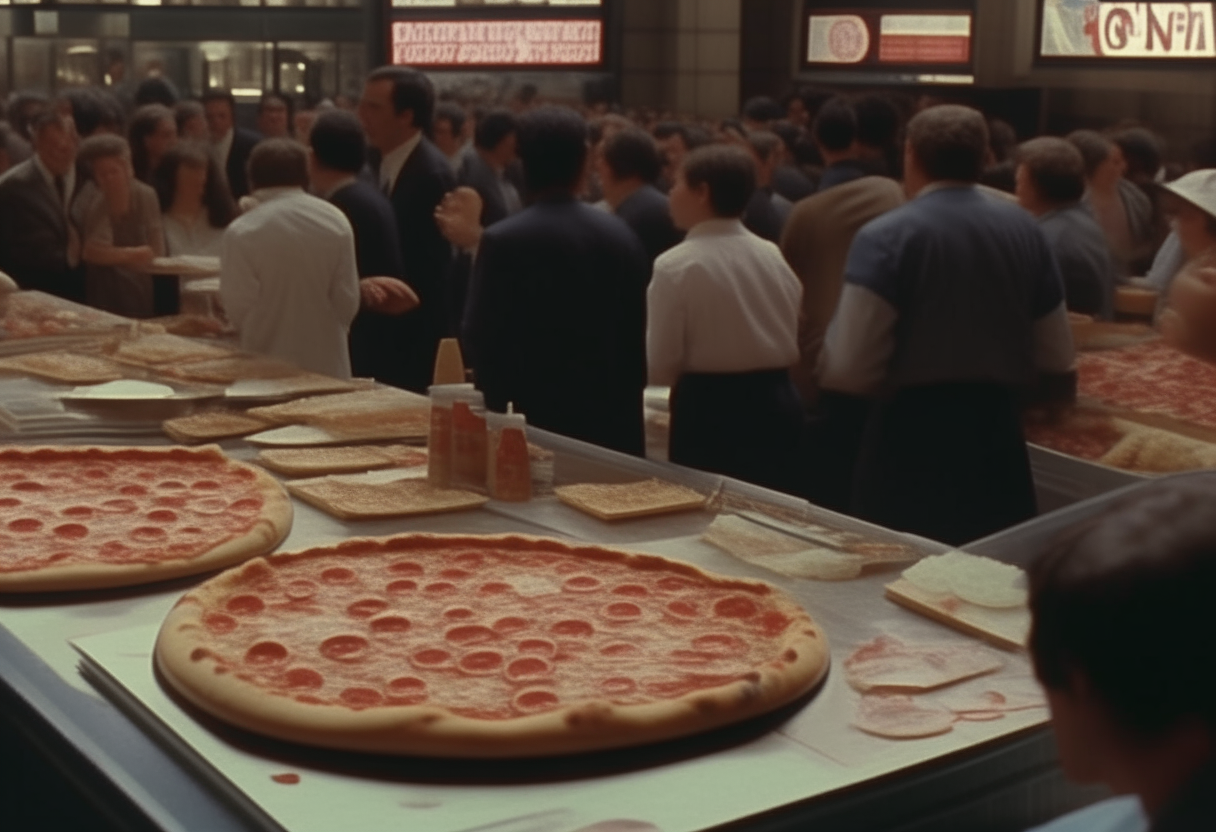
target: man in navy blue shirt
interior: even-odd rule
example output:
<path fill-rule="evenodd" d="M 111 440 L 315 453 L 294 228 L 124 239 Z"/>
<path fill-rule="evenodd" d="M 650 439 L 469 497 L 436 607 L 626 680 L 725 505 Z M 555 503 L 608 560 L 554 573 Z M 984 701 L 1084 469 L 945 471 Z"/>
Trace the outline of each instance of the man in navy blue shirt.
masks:
<path fill-rule="evenodd" d="M 810 496 L 884 525 L 959 545 L 1029 518 L 1036 513 L 1033 484 L 1020 423 L 1020 406 L 1029 393 L 1043 388 L 1049 397 L 1070 398 L 1075 390 L 1074 354 L 1060 274 L 1044 235 L 1032 218 L 1015 204 L 992 197 L 976 187 L 988 149 L 987 125 L 980 112 L 950 104 L 922 111 L 908 126 L 905 154 L 905 189 L 912 201 L 863 226 L 850 250 L 840 304 L 827 334 L 820 365 L 821 404 L 820 439 L 835 435 L 815 461 Z"/>

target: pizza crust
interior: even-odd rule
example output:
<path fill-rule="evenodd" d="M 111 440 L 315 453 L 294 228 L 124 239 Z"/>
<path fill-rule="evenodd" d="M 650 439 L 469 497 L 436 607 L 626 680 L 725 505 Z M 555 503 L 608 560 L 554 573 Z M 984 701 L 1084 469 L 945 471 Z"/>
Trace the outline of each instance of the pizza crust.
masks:
<path fill-rule="evenodd" d="M 206 458 L 220 457 L 229 465 L 250 470 L 256 477 L 251 486 L 259 492 L 264 502 L 260 517 L 249 530 L 214 547 L 201 555 L 153 563 L 119 564 L 90 563 L 50 566 L 28 571 L 0 572 L 0 593 L 25 593 L 93 590 L 153 583 L 225 568 L 273 551 L 288 535 L 293 521 L 293 507 L 290 499 L 280 484 L 265 472 L 255 466 L 229 459 L 217 445 L 195 448 L 106 447 L 98 448 L 33 447 L 21 449 L 32 454 L 42 451 L 67 452 L 78 449 L 117 455 L 136 453 L 150 456 L 168 450 L 188 452 Z"/>
<path fill-rule="evenodd" d="M 468 491 L 434 486 L 424 479 L 408 479 L 379 483 L 351 481 L 336 477 L 324 477 L 315 479 L 291 481 L 285 485 L 292 495 L 339 519 L 351 521 L 380 519 L 452 512 L 476 509 L 488 502 L 488 497 Z"/>
<path fill-rule="evenodd" d="M 604 700 L 581 701 L 541 714 L 491 721 L 462 717 L 434 705 L 376 707 L 358 711 L 335 705 L 313 705 L 270 694 L 227 673 L 215 673 L 213 659 L 191 660 L 191 653 L 209 647 L 201 619 L 210 598 L 223 596 L 243 571 L 269 568 L 268 561 L 311 557 L 335 549 L 322 548 L 261 558 L 212 579 L 184 596 L 164 621 L 155 646 L 155 664 L 172 687 L 192 703 L 219 718 L 248 730 L 293 742 L 342 750 L 455 758 L 525 758 L 606 750 L 678 738 L 754 718 L 790 703 L 814 689 L 827 674 L 830 653 L 826 637 L 802 607 L 786 594 L 763 582 L 718 576 L 689 565 L 649 555 L 520 535 L 468 536 L 426 534 L 347 541 L 336 550 L 337 555 L 366 548 L 398 554 L 410 546 L 421 548 L 442 544 L 457 549 L 481 547 L 540 549 L 621 562 L 640 570 L 667 570 L 726 588 L 776 594 L 770 599 L 794 622 L 774 645 L 774 654 L 785 658 L 754 668 L 748 679 L 658 702 L 620 707 Z"/>
<path fill-rule="evenodd" d="M 249 435 L 264 429 L 265 423 L 240 413 L 229 411 L 208 411 L 167 420 L 162 423 L 162 431 L 173 440 L 185 444 L 193 444 Z"/>
<path fill-rule="evenodd" d="M 14 372 L 64 383 L 78 385 L 109 382 L 123 378 L 122 368 L 114 362 L 102 357 L 63 352 L 28 353 L 0 360 L 0 372 Z"/>

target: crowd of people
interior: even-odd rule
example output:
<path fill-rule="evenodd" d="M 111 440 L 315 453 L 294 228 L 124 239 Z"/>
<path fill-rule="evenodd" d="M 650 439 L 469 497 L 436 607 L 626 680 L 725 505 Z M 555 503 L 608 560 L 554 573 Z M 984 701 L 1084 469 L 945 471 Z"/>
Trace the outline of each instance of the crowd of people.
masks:
<path fill-rule="evenodd" d="M 52 100 L 17 94 L 7 104 L 0 183 L 0 266 L 21 284 L 138 318 L 173 313 L 179 303 L 177 278 L 149 276 L 149 263 L 164 255 L 218 255 L 224 311 L 244 346 L 329 374 L 367 377 L 425 392 L 440 338 L 457 336 L 490 408 L 514 406 L 538 426 L 628 453 L 644 453 L 643 387 L 671 386 L 671 460 L 804 495 L 823 505 L 952 543 L 973 539 L 1034 515 L 1034 496 L 1019 420 L 1026 404 L 1067 400 L 1074 384 L 1069 313 L 1111 320 L 1121 283 L 1209 291 L 1203 276 L 1216 257 L 1216 173 L 1166 169 L 1161 139 L 1140 126 L 1018 141 L 1011 127 L 968 107 L 880 95 L 832 95 L 809 91 L 746 103 L 739 118 L 711 124 L 652 113 L 542 106 L 529 95 L 497 109 L 437 96 L 425 73 L 388 66 L 368 75 L 360 100 L 295 112 L 289 99 L 267 93 L 258 104 L 257 131 L 238 126 L 234 97 L 220 90 L 183 102 L 166 85 L 144 82 L 128 104 L 103 90 L 79 89 Z M 1163 307 L 1162 321 L 1183 339 L 1200 331 Z"/>
<path fill-rule="evenodd" d="M 362 376 L 425 392 L 441 337 L 457 337 L 490 409 L 523 412 L 534 425 L 635 455 L 644 453 L 643 390 L 647 384 L 671 386 L 670 459 L 805 496 L 822 505 L 949 543 L 962 544 L 1033 516 L 1036 502 L 1020 420 L 1024 407 L 1068 402 L 1076 391 L 1070 314 L 1113 319 L 1118 285 L 1152 286 L 1173 300 L 1159 311 L 1162 331 L 1187 350 L 1216 359 L 1216 170 L 1167 168 L 1160 139 L 1142 127 L 1018 141 L 1011 128 L 966 106 L 933 103 L 901 108 L 893 97 L 803 94 L 749 101 L 739 118 L 715 124 L 549 106 L 482 109 L 436 97 L 427 75 L 389 66 L 369 75 L 359 102 L 294 113 L 289 100 L 269 94 L 260 101 L 257 133 L 237 126 L 232 95 L 211 91 L 199 101 L 173 101 L 164 85 L 141 86 L 129 104 L 97 90 L 75 90 L 56 100 L 11 96 L 0 136 L 0 268 L 22 285 L 138 318 L 171 313 L 178 303 L 176 278 L 153 278 L 146 267 L 161 255 L 218 255 L 224 311 L 244 347 L 335 376 Z M 1031 570 L 1032 656 L 1050 697 L 1068 773 L 1139 794 L 1164 831 L 1210 816 L 1212 667 L 1170 647 L 1175 633 L 1209 631 L 1213 532 L 1207 483 L 1156 486 L 1056 544 Z M 1116 640 L 1107 629 L 1137 603 L 1143 615 Z M 1128 644 L 1155 672 L 1126 673 Z"/>

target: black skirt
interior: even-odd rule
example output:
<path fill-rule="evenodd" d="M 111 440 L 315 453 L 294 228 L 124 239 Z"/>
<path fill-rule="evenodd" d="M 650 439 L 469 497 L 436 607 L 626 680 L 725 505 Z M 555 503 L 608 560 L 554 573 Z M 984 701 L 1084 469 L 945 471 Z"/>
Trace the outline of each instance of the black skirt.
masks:
<path fill-rule="evenodd" d="M 794 458 L 805 417 L 799 397 L 786 369 L 729 374 L 684 373 L 673 388 L 670 401 L 671 414 L 669 456 L 671 462 L 739 479 L 776 490 L 791 491 L 793 482 Z"/>
<path fill-rule="evenodd" d="M 862 438 L 853 491 L 854 514 L 889 528 L 910 532 L 952 545 L 967 543 L 1033 518 L 1037 514 L 1034 486 L 1020 420 L 1018 391 L 996 384 L 969 383 L 927 386 L 905 389 L 873 407 Z"/>

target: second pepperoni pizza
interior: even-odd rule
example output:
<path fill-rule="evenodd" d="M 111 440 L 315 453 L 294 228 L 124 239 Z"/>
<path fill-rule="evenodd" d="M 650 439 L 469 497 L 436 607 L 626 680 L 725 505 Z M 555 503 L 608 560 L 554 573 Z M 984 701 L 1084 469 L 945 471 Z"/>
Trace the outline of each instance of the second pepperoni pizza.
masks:
<path fill-rule="evenodd" d="M 206 582 L 183 597 L 161 627 L 155 659 L 167 682 L 195 705 L 230 723 L 277 738 L 331 748 L 382 753 L 475 758 L 533 757 L 623 747 L 689 735 L 760 715 L 797 699 L 818 684 L 828 670 L 829 650 L 824 634 L 795 600 L 767 583 L 718 576 L 663 558 L 533 537 L 408 535 L 389 538 L 352 540 L 332 546 L 254 560 Z"/>

